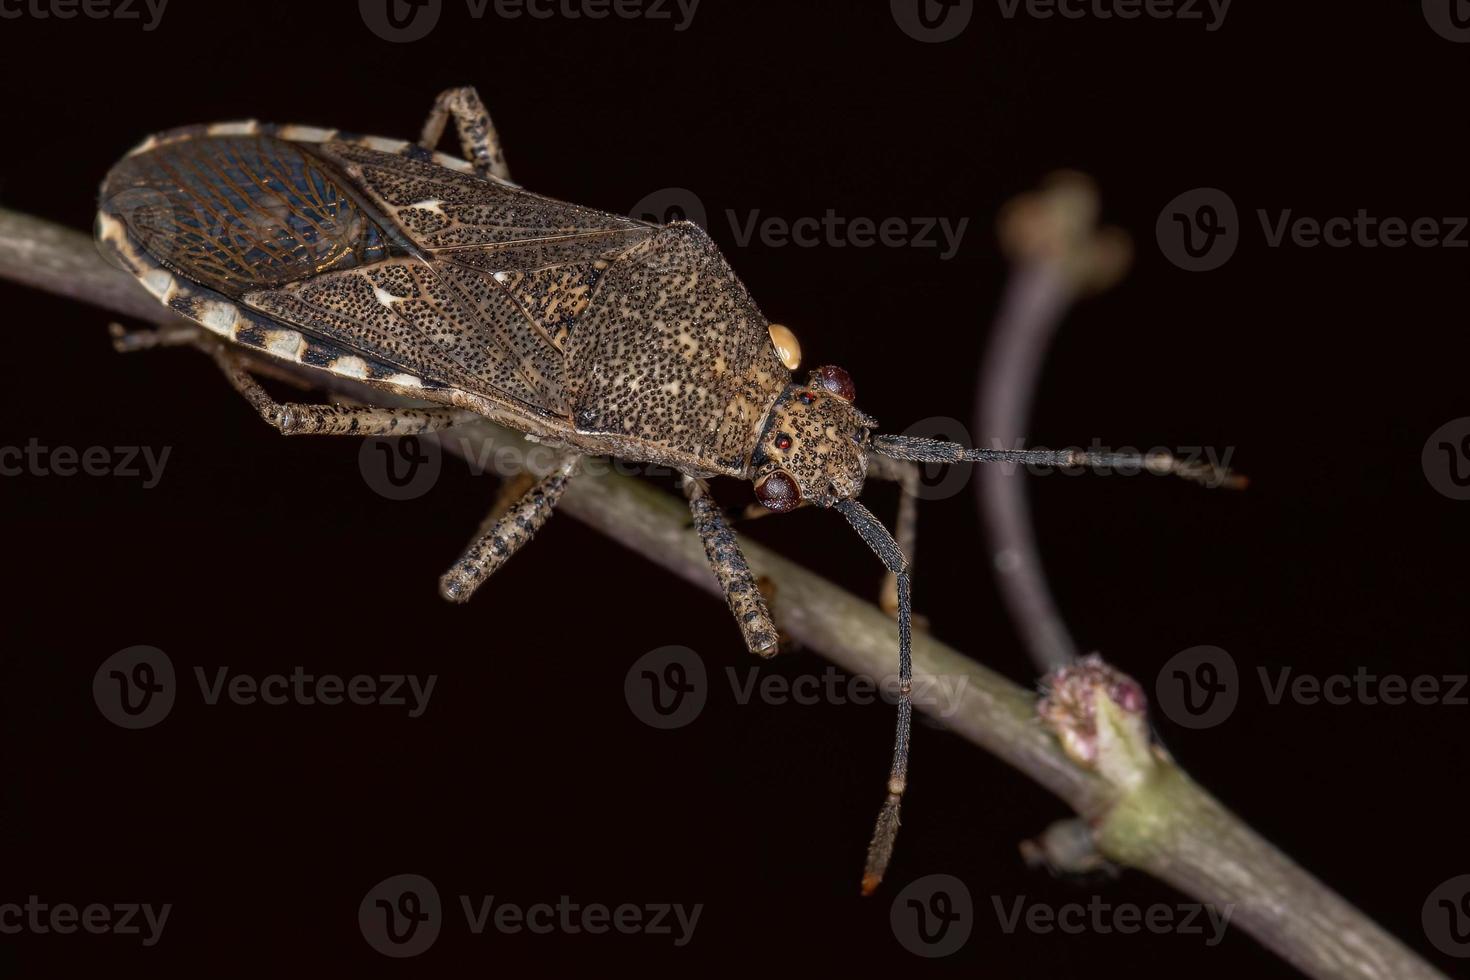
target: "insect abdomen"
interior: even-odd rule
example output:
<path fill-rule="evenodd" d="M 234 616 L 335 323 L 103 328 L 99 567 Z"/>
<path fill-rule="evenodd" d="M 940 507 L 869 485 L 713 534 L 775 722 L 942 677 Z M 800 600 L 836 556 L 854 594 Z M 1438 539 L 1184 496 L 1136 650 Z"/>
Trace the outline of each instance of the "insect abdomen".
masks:
<path fill-rule="evenodd" d="M 389 235 L 348 190 L 334 168 L 297 144 L 265 136 L 203 136 L 166 143 L 125 158 L 110 172 L 102 190 L 102 209 L 123 221 L 137 242 L 161 263 L 197 283 L 236 298 L 250 290 L 272 288 L 327 272 L 379 262 L 394 251 Z"/>

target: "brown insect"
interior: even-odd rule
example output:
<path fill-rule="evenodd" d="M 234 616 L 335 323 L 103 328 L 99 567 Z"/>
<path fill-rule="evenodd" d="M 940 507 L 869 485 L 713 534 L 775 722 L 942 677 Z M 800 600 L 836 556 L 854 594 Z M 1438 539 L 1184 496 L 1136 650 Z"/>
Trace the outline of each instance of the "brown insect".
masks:
<path fill-rule="evenodd" d="M 1155 470 L 1198 475 L 1170 458 L 1046 452 L 971 450 L 950 442 L 873 434 L 877 423 L 856 407 L 853 380 L 838 366 L 821 367 L 796 380 L 799 351 L 788 329 L 769 323 L 708 236 L 693 223 L 654 224 L 540 197 L 511 184 L 494 128 L 473 88 L 441 93 L 416 144 L 308 127 L 229 123 L 184 128 L 149 138 L 115 166 L 102 187 L 97 232 L 101 245 L 163 303 L 207 332 L 136 334 L 119 339 L 124 348 L 185 341 L 201 345 L 262 417 L 285 434 L 409 435 L 443 429 L 471 415 L 484 416 L 562 451 L 566 460 L 509 507 L 440 580 L 444 597 L 463 602 L 531 538 L 550 515 L 584 456 L 612 456 L 678 470 L 707 554 L 750 651 L 767 658 L 777 652 L 777 630 L 728 523 L 705 482 L 717 474 L 749 480 L 764 507 L 780 513 L 804 504 L 839 510 L 888 568 L 899 633 L 900 688 L 897 735 L 887 790 L 863 876 L 864 893 L 878 886 L 891 855 L 906 778 L 911 714 L 909 562 L 913 497 L 906 494 L 900 521 L 905 549 L 857 499 L 869 474 L 912 484 L 912 461 L 1000 460 L 1057 465 L 1141 463 Z M 278 403 L 247 373 L 245 351 L 352 378 L 387 392 L 444 406 L 425 410 Z M 466 160 L 433 152 L 452 116 Z"/>

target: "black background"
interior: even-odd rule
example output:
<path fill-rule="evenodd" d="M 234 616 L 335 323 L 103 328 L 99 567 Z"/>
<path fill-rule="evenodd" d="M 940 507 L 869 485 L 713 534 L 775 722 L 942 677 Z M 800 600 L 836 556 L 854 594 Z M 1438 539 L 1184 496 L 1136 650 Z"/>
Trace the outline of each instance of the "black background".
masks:
<path fill-rule="evenodd" d="M 969 418 L 977 366 L 1007 273 L 992 230 L 999 207 L 1059 166 L 1082 168 L 1101 183 L 1105 219 L 1133 233 L 1138 259 L 1126 282 L 1072 314 L 1049 357 L 1030 433 L 1036 443 L 1231 447 L 1252 488 L 1229 494 L 1158 479 L 1032 478 L 1039 541 L 1062 608 L 1078 638 L 1151 686 L 1162 662 L 1197 643 L 1223 646 L 1241 666 L 1245 691 L 1230 721 L 1202 733 L 1155 721 L 1181 762 L 1249 823 L 1450 974 L 1465 971 L 1426 942 L 1419 911 L 1432 888 L 1470 868 L 1463 806 L 1465 707 L 1268 705 L 1256 667 L 1312 673 L 1464 673 L 1462 508 L 1429 486 L 1419 459 L 1430 433 L 1465 411 L 1464 250 L 1267 247 L 1254 212 L 1428 218 L 1466 214 L 1463 91 L 1470 50 L 1436 36 L 1415 4 L 1237 4 L 1217 32 L 1198 21 L 1005 18 L 987 1 L 958 40 L 930 45 L 909 38 L 883 3 L 704 0 L 687 31 L 658 20 L 473 19 L 453 0 L 427 40 L 392 45 L 371 34 L 349 0 L 237 4 L 174 0 L 152 33 L 133 21 L 0 19 L 0 204 L 89 228 L 100 176 L 144 134 L 186 123 L 252 117 L 412 138 L 437 90 L 473 82 L 490 106 L 518 181 L 549 195 L 622 212 L 664 186 L 693 188 L 709 211 L 712 233 L 771 318 L 794 325 L 811 363 L 839 362 L 855 376 L 861 406 L 895 430 L 931 414 Z M 723 672 L 752 666 L 722 604 L 564 517 L 463 609 L 442 604 L 433 586 L 489 506 L 495 484 L 449 459 L 434 490 L 411 503 L 384 500 L 361 478 L 355 441 L 279 439 L 190 351 L 113 355 L 101 311 L 1 283 L 4 445 L 171 447 L 163 481 L 27 475 L 0 480 L 5 556 L 1 901 L 174 903 L 157 947 L 116 936 L 0 936 L 20 976 L 88 961 L 157 974 L 334 968 L 353 974 L 527 968 L 843 970 L 927 967 L 896 943 L 887 919 L 898 886 L 929 873 L 958 875 L 976 898 L 977 928 L 958 959 L 985 975 L 1292 975 L 1238 929 L 1212 949 L 1198 936 L 1003 933 L 991 900 L 1183 902 L 1141 874 L 1081 885 L 1025 869 L 1016 848 L 1066 809 L 1019 774 L 940 728 L 920 727 L 898 855 L 883 895 L 862 901 L 855 887 L 892 737 L 888 706 L 735 704 Z M 936 635 L 1023 683 L 1033 676 L 992 584 L 970 492 L 924 506 L 916 596 Z M 205 706 L 191 680 L 194 666 L 263 674 L 300 666 L 314 673 L 436 673 L 439 685 L 424 717 L 365 707 Z M 516 902 L 704 903 L 694 942 L 679 950 L 664 936 L 468 935 L 457 909 L 460 893 Z M 736 246 L 725 211 L 795 217 L 969 217 L 960 254 L 942 262 L 935 249 Z M 384 960 L 359 935 L 356 906 L 373 883 L 401 871 L 428 875 L 452 908 L 434 949 L 408 963 Z M 90 682 L 102 659 L 134 643 L 165 649 L 186 681 L 170 718 L 145 732 L 116 729 L 94 707 Z M 1230 264 L 1206 275 L 1181 272 L 1159 253 L 1153 223 L 1171 197 L 1201 185 L 1225 189 L 1241 209 L 1245 237 Z M 696 649 L 718 683 L 702 716 L 676 733 L 646 728 L 624 703 L 623 678 L 634 659 L 667 643 Z M 834 515 L 803 511 L 746 530 L 864 596 L 878 587 L 877 565 Z M 826 666 L 798 651 L 759 669 L 792 678 Z M 875 487 L 872 506 L 891 516 L 892 490 Z M 743 505 L 749 488 L 720 484 L 724 501 Z"/>

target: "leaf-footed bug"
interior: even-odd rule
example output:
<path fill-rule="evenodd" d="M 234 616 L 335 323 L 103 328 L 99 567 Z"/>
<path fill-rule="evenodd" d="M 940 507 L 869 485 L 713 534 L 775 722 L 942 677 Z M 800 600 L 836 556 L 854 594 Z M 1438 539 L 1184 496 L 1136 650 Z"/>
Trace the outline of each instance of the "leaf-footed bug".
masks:
<path fill-rule="evenodd" d="M 875 434 L 876 422 L 856 408 L 853 380 L 838 366 L 819 367 L 798 383 L 799 348 L 789 329 L 769 323 L 706 233 L 690 221 L 659 225 L 548 199 L 511 183 L 496 132 L 475 90 L 465 87 L 440 94 L 416 144 L 311 127 L 243 122 L 186 127 L 149 138 L 119 162 L 105 178 L 96 225 L 100 246 L 162 302 L 203 329 L 119 336 L 120 350 L 192 342 L 211 354 L 233 387 L 283 434 L 407 435 L 444 429 L 472 414 L 488 418 L 563 452 L 566 460 L 488 524 L 440 581 L 443 596 L 463 602 L 543 526 L 586 455 L 665 465 L 680 473 L 698 534 L 750 651 L 767 658 L 777 652 L 778 632 L 733 533 L 705 482 L 716 475 L 750 480 L 760 501 L 774 513 L 809 505 L 838 510 L 887 568 L 898 621 L 900 663 L 897 731 L 887 790 L 862 877 L 865 894 L 877 888 L 892 853 L 906 781 L 910 731 L 912 492 L 901 495 L 898 541 L 857 498 L 868 475 L 915 487 L 914 462 L 1006 461 L 1056 466 L 1137 465 L 1204 481 L 1219 474 L 1166 456 L 976 449 L 938 440 Z M 438 405 L 427 410 L 276 403 L 247 370 L 245 355 L 272 357 L 354 379 L 378 390 Z M 456 124 L 465 159 L 434 152 L 450 117 Z"/>

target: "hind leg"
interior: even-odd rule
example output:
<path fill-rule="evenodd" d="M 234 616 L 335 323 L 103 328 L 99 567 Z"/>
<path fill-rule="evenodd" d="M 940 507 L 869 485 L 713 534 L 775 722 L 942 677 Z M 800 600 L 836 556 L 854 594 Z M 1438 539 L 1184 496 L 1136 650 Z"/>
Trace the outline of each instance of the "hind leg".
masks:
<path fill-rule="evenodd" d="M 235 352 L 216 344 L 206 348 L 237 392 L 248 401 L 261 417 L 284 435 L 316 434 L 329 435 L 394 436 L 421 434 L 442 430 L 473 416 L 469 413 L 445 409 L 402 409 L 368 406 L 320 405 L 276 402 L 249 373 L 242 358 Z"/>

